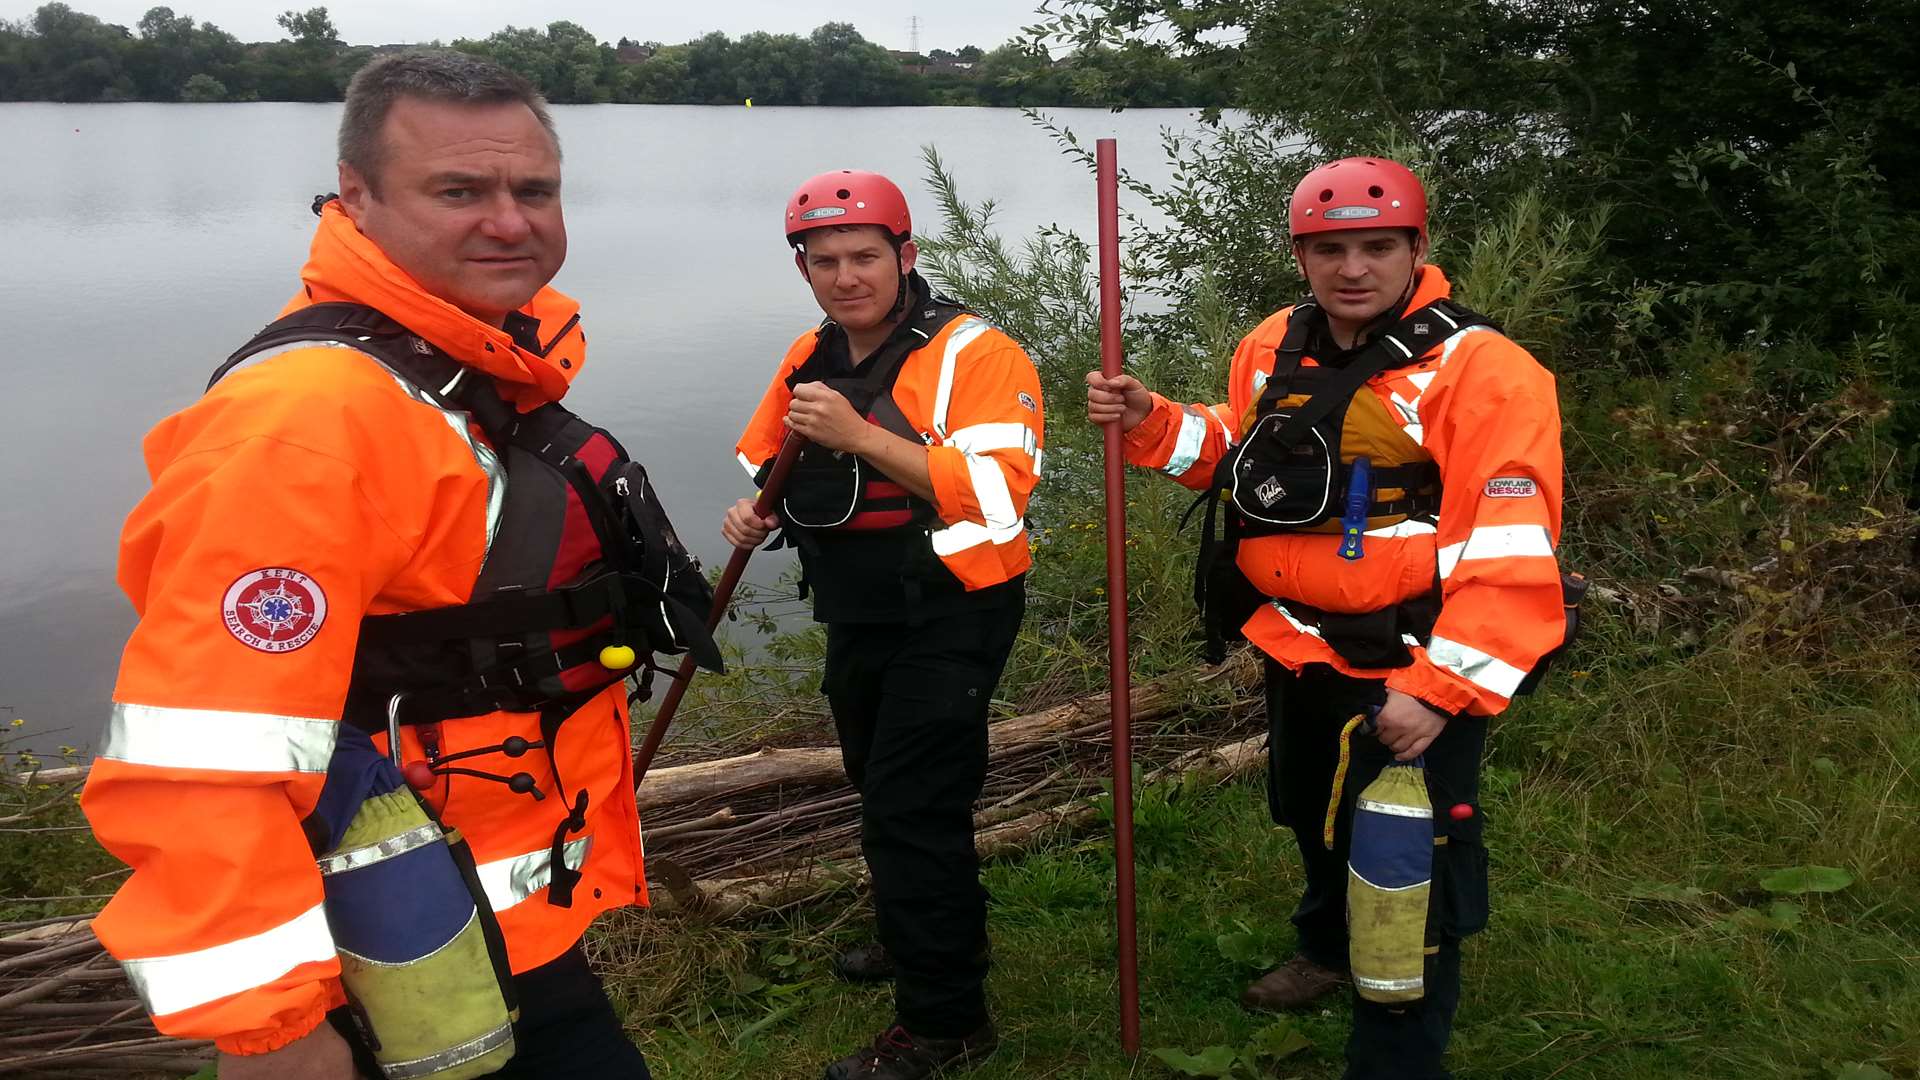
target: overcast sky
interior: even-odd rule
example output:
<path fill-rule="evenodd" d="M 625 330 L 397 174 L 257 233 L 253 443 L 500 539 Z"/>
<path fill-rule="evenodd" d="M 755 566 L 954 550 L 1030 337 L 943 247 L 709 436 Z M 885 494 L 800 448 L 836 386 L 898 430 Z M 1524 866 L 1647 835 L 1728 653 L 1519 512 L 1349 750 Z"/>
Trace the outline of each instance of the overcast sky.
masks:
<path fill-rule="evenodd" d="M 970 43 L 990 50 L 1014 35 L 1019 27 L 1034 22 L 1039 0 L 968 0 L 964 3 L 919 4 L 912 0 L 707 0 L 703 3 L 639 3 L 596 0 L 333 0 L 324 4 L 344 40 L 353 44 L 407 43 L 483 36 L 509 25 L 543 27 L 556 19 L 577 22 L 608 43 L 623 37 L 678 44 L 717 29 L 735 37 L 756 30 L 804 34 L 828 21 L 851 22 L 868 39 L 895 50 L 909 48 L 909 19 L 919 15 L 921 49 L 957 49 Z M 255 0 L 66 0 L 72 8 L 132 28 L 146 10 L 164 1 L 178 14 L 213 23 L 244 41 L 272 41 L 285 36 L 273 19 L 282 9 L 321 6 L 314 0 L 283 0 L 268 4 Z M 0 17 L 27 18 L 38 5 L 37 0 L 0 0 Z"/>

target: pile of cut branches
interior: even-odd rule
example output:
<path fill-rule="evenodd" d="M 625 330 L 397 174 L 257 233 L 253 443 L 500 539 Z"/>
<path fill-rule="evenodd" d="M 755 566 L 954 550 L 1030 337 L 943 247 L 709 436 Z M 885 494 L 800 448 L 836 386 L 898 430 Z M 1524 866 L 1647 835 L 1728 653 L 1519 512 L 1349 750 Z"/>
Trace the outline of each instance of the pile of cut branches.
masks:
<path fill-rule="evenodd" d="M 837 747 L 777 748 L 656 768 L 638 791 L 655 913 L 719 920 L 779 908 L 865 881 L 859 853 L 859 795 L 847 784 Z M 212 1057 L 210 1045 L 158 1037 L 123 973 L 96 941 L 86 918 L 63 916 L 0 926 L 0 1074 L 75 1078 L 185 1075 Z M 1110 697 L 1101 693 L 999 721 L 989 726 L 989 778 L 975 814 L 977 844 L 983 856 L 1018 850 L 1055 828 L 1096 820 L 1110 767 Z M 1260 664 L 1243 654 L 1220 668 L 1176 676 L 1134 688 L 1131 698 L 1136 765 L 1146 781 L 1198 771 L 1213 775 L 1237 774 L 1261 759 L 1254 695 Z"/>

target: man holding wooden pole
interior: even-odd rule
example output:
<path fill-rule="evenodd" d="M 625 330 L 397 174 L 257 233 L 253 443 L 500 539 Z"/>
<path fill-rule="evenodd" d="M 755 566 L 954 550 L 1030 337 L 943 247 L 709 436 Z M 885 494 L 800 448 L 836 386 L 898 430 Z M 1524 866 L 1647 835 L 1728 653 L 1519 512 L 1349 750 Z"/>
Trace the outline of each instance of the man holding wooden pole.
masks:
<path fill-rule="evenodd" d="M 1043 423 L 1038 375 L 1020 346 L 985 320 L 936 294 L 918 273 L 907 202 L 895 184 L 876 174 L 841 170 L 807 180 L 788 201 L 783 232 L 826 320 L 794 341 L 738 445 L 741 465 L 760 483 L 788 431 L 807 438 L 775 515 L 761 517 L 744 498 L 727 513 L 722 534 L 738 548 L 755 548 L 776 528 L 797 548 L 816 619 L 828 626 L 823 688 L 834 715 L 848 777 L 863 796 L 862 846 L 871 874 L 879 940 L 842 956 L 840 971 L 853 980 L 895 979 L 895 1019 L 871 1043 L 826 1068 L 828 1080 L 916 1080 L 976 1063 L 998 1044 L 983 994 L 987 957 L 985 901 L 973 839 L 972 808 L 986 780 L 988 707 L 1024 613 L 1024 575 L 1031 562 L 1023 514 L 1040 469 Z"/>
<path fill-rule="evenodd" d="M 1555 551 L 1560 528 L 1562 467 L 1555 381 L 1529 353 L 1455 301 L 1441 268 L 1428 264 L 1427 195 L 1412 171 L 1384 158 L 1350 158 L 1317 167 L 1302 179 L 1289 206 L 1293 253 L 1312 296 L 1267 318 L 1242 341 L 1231 362 L 1227 404 L 1178 404 L 1150 391 L 1131 375 L 1087 374 L 1089 419 L 1120 426 L 1131 463 L 1156 469 L 1205 494 L 1209 514 L 1197 581 L 1212 646 L 1242 635 L 1265 655 L 1268 692 L 1271 813 L 1296 834 L 1306 885 L 1294 914 L 1299 954 L 1246 989 L 1242 1003 L 1257 1010 L 1302 1008 L 1352 983 L 1356 990 L 1346 1076 L 1355 1080 L 1437 1080 L 1448 1076 L 1442 1061 L 1460 991 L 1460 941 L 1487 921 L 1487 864 L 1477 797 L 1480 757 L 1489 719 L 1525 690 L 1570 628 Z M 1431 889 L 1424 942 L 1411 940 L 1410 977 L 1388 987 L 1349 963 L 1349 861 L 1357 797 L 1390 761 L 1423 758 L 1432 818 Z M 1214 541 L 1214 514 L 1226 516 L 1225 541 Z M 1353 735 L 1370 719 L 1378 735 Z"/>

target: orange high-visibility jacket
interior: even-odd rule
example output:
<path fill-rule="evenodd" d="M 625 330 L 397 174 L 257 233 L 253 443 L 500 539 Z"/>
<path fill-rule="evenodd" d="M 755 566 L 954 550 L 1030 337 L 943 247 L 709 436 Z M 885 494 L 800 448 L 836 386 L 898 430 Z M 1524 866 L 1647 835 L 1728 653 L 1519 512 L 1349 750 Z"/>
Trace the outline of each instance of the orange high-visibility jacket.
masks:
<path fill-rule="evenodd" d="M 1013 339 L 977 315 L 957 316 L 905 359 L 891 393 L 895 404 L 928 444 L 928 466 L 939 522 L 928 534 L 933 551 L 970 592 L 1012 580 L 1031 566 L 1031 556 L 1023 514 L 1040 473 L 1044 440 L 1043 407 L 1037 371 L 1027 355 Z M 793 395 L 785 380 L 813 353 L 818 332 L 811 329 L 793 342 L 736 447 L 738 460 L 751 477 L 776 454 L 787 431 L 783 422 Z"/>
<path fill-rule="evenodd" d="M 1441 470 L 1442 498 L 1437 524 L 1411 520 L 1365 533 L 1363 559 L 1341 560 L 1337 533 L 1297 533 L 1241 539 L 1236 563 L 1250 583 L 1277 602 L 1262 605 L 1243 629 L 1248 640 L 1291 670 L 1318 661 L 1357 676 L 1384 678 L 1387 685 L 1445 711 L 1492 715 L 1503 709 L 1528 671 L 1564 638 L 1565 612 L 1555 552 L 1561 528 L 1562 456 L 1555 380 L 1527 351 L 1488 326 L 1455 333 L 1415 361 L 1374 375 L 1368 386 L 1406 433 L 1432 455 Z M 1228 403 L 1177 405 L 1156 394 L 1151 413 L 1124 439 L 1130 463 L 1161 470 L 1191 488 L 1205 489 L 1271 374 L 1292 308 L 1269 317 L 1242 340 L 1231 362 Z M 1438 577 L 1443 603 L 1430 641 L 1412 649 L 1412 666 L 1388 670 L 1356 670 L 1285 606 L 1288 599 L 1329 612 L 1356 614 L 1377 611 L 1428 593 Z M 1425 266 L 1406 313 L 1450 295 L 1450 286 L 1439 266 Z"/>
<path fill-rule="evenodd" d="M 300 822 L 314 807 L 336 737 L 362 617 L 466 603 L 488 550 L 506 473 L 466 419 L 421 400 L 370 355 L 334 345 L 297 345 L 236 369 L 197 402 L 158 424 L 143 445 L 153 485 L 123 531 L 118 580 L 141 617 L 122 658 L 111 722 L 81 801 L 101 843 L 134 871 L 92 925 L 101 942 L 120 961 L 164 1034 L 211 1039 L 229 1053 L 265 1053 L 310 1032 L 343 998 L 317 870 Z M 558 742 L 561 776 L 589 792 L 588 823 L 563 852 L 583 873 L 570 909 L 546 903 L 552 836 L 567 814 L 566 797 L 535 801 L 502 785 L 460 776 L 435 788 L 445 822 L 467 837 L 517 972 L 549 962 L 575 942 L 598 911 L 645 900 L 625 701 L 618 683 L 568 717 Z M 561 397 L 585 356 L 573 300 L 545 288 L 523 312 L 539 320 L 544 356 L 519 349 L 510 336 L 424 292 L 330 203 L 301 275 L 306 287 L 286 310 L 329 300 L 367 303 L 496 381 L 503 395 L 524 409 Z M 441 753 L 540 737 L 537 715 L 500 713 L 441 724 Z M 424 756 L 411 728 L 402 730 L 405 761 Z M 467 764 L 507 774 L 506 760 L 480 756 Z M 536 749 L 517 768 L 550 774 Z M 284 632 L 256 633 L 266 616 L 279 616 Z M 264 582 L 280 597 L 275 611 L 260 605 Z"/>

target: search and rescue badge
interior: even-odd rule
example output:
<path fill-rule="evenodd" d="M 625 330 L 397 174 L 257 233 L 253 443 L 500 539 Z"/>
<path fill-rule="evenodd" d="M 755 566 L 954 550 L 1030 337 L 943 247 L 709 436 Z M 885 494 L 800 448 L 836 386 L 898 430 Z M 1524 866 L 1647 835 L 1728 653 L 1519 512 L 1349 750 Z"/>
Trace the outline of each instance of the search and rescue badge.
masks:
<path fill-rule="evenodd" d="M 224 624 L 237 640 L 256 650 L 273 654 L 297 650 L 312 640 L 325 621 L 327 606 L 325 594 L 317 582 L 300 571 L 276 566 L 255 571 L 238 578 L 225 593 L 222 610 Z"/>

